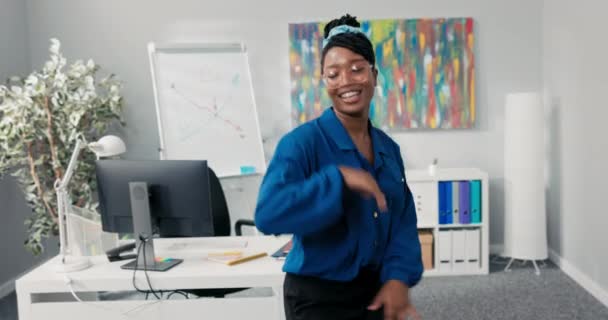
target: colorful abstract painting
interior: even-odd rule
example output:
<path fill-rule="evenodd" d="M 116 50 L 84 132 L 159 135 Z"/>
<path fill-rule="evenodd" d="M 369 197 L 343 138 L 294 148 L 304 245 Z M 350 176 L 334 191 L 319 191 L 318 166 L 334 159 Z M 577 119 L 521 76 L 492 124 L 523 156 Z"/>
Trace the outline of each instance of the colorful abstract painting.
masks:
<path fill-rule="evenodd" d="M 378 73 L 378 86 L 370 110 L 370 119 L 375 126 L 385 129 L 402 129 L 419 128 L 428 129 L 471 128 L 475 121 L 475 67 L 473 22 L 472 18 L 448 18 L 444 19 L 395 19 L 362 21 L 361 28 L 368 36 L 374 46 Z M 295 123 L 300 124 L 319 116 L 331 103 L 321 80 L 320 64 L 324 23 L 300 23 L 289 25 L 291 90 L 292 115 Z"/>

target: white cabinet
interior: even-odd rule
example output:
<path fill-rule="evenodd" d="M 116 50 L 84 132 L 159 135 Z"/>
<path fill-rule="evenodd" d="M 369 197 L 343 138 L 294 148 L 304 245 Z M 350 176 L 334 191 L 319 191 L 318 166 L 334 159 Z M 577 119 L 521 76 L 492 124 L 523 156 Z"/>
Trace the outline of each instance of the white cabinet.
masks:
<path fill-rule="evenodd" d="M 448 168 L 440 169 L 432 176 L 425 170 L 407 170 L 406 175 L 407 183 L 413 195 L 418 219 L 418 230 L 430 230 L 433 235 L 433 244 L 429 252 L 428 248 L 423 248 L 423 254 L 430 254 L 433 258 L 433 268 L 425 271 L 425 276 L 446 275 L 489 274 L 489 234 L 488 230 L 489 222 L 489 183 L 487 173 L 475 168 Z M 477 219 L 466 223 L 461 223 L 456 213 L 448 224 L 444 220 L 440 225 L 440 182 L 465 182 L 474 180 L 480 188 L 476 202 L 481 212 Z M 462 203 L 461 195 L 453 192 L 449 203 L 458 202 L 453 207 Z M 473 201 L 466 200 L 469 207 L 473 208 Z"/>
<path fill-rule="evenodd" d="M 438 199 L 438 194 L 437 183 L 430 181 L 421 181 L 423 182 L 411 183 L 408 184 L 413 195 L 418 221 L 418 227 L 431 227 L 436 224 L 438 208 L 438 202 L 435 200 Z"/>

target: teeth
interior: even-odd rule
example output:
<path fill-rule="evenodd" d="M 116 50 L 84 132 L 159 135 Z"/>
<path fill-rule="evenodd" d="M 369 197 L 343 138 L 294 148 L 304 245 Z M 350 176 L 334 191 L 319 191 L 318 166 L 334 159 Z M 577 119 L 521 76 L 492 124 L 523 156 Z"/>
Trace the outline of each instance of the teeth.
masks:
<path fill-rule="evenodd" d="M 348 91 L 350 92 L 346 92 L 340 95 L 343 98 L 348 98 L 359 94 L 359 91 Z"/>

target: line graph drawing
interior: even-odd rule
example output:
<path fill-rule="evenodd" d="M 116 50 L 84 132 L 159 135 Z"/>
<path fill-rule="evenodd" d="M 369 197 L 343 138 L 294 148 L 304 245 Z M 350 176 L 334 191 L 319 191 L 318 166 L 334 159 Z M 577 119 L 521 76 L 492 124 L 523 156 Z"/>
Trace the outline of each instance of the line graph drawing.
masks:
<path fill-rule="evenodd" d="M 218 100 L 216 96 L 212 97 L 213 102 L 211 106 L 201 104 L 188 97 L 185 93 L 181 92 L 177 87 L 177 86 L 173 81 L 169 86 L 173 93 L 181 98 L 193 107 L 206 112 L 210 116 L 206 122 L 206 124 L 212 121 L 219 121 L 225 124 L 229 128 L 236 132 L 241 139 L 245 139 L 246 135 L 242 127 L 234 121 L 228 118 L 222 114 L 222 110 L 229 104 L 232 99 L 232 95 L 228 95 L 227 97 L 220 106 L 217 101 Z M 184 139 L 192 136 L 194 134 L 188 134 Z"/>

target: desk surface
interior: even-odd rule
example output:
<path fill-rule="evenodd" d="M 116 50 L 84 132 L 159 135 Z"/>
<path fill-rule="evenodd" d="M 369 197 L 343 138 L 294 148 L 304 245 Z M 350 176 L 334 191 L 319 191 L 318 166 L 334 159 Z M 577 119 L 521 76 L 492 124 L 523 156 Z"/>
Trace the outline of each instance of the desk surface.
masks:
<path fill-rule="evenodd" d="M 282 286 L 284 275 L 282 268 L 283 262 L 270 257 L 265 257 L 233 266 L 229 266 L 204 259 L 210 251 L 241 250 L 247 253 L 265 252 L 270 255 L 288 241 L 289 237 L 254 236 L 250 237 L 181 238 L 177 239 L 154 239 L 156 256 L 162 257 L 183 258 L 184 262 L 166 272 L 147 272 L 154 289 L 228 288 L 233 287 L 261 287 Z M 105 256 L 91 257 L 93 264 L 90 268 L 77 272 L 67 273 L 72 282 L 75 291 L 123 291 L 134 290 L 132 282 L 133 271 L 119 268 L 129 261 L 108 262 Z M 53 270 L 53 264 L 58 263 L 59 257 L 55 257 L 17 280 L 16 287 L 31 293 L 40 292 L 63 292 L 66 286 L 64 275 Z M 137 271 L 136 282 L 140 289 L 148 289 L 144 271 Z"/>

